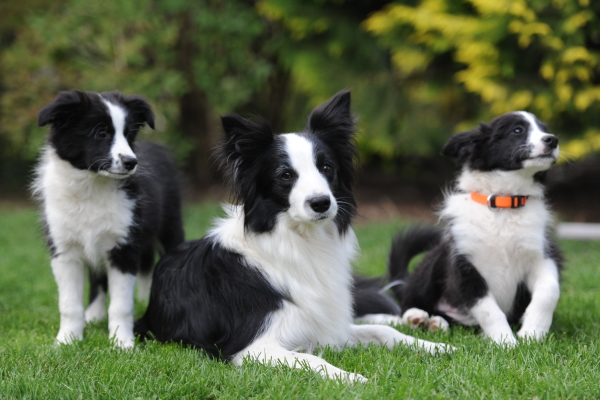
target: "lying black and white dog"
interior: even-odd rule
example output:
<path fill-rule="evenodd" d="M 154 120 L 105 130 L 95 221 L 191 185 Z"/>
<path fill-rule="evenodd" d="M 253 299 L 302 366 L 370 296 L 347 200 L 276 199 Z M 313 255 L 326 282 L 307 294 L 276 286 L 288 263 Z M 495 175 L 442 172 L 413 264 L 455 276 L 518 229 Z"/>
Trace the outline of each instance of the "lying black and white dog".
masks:
<path fill-rule="evenodd" d="M 355 212 L 355 202 L 352 191 L 357 151 L 354 142 L 354 122 L 350 109 L 350 92 L 345 90 L 311 112 L 305 131 L 275 136 L 266 122 L 255 122 L 233 115 L 222 117 L 225 139 L 218 152 L 218 161 L 231 180 L 234 196 L 239 204 L 226 207 L 227 215 L 202 239 L 186 243 L 168 254 L 159 262 L 155 270 L 149 305 L 145 314 L 136 324 L 136 333 L 146 337 L 150 333 L 160 341 L 173 341 L 191 345 L 239 365 L 248 358 L 275 365 L 281 364 L 297 368 L 308 367 L 327 377 L 349 380 L 365 380 L 361 375 L 342 371 L 319 357 L 299 351 L 311 352 L 318 346 L 332 346 L 337 349 L 371 343 L 384 344 L 390 348 L 399 343 L 411 344 L 433 353 L 449 350 L 446 345 L 417 340 L 386 326 L 352 325 L 351 263 L 357 252 L 357 241 L 350 224 Z"/>
<path fill-rule="evenodd" d="M 463 166 L 454 190 L 447 193 L 440 218 L 447 223 L 444 233 L 426 227 L 415 227 L 401 234 L 395 239 L 390 257 L 389 274 L 393 281 L 406 281 L 392 288 L 404 311 L 402 322 L 411 325 L 428 325 L 435 329 L 446 329 L 448 322 L 480 326 L 484 335 L 499 344 L 512 345 L 517 343 L 510 324 L 522 324 L 516 336 L 541 340 L 548 332 L 559 296 L 559 276 L 562 260 L 558 247 L 548 233 L 553 220 L 544 199 L 544 189 L 540 181 L 541 175 L 556 161 L 559 154 L 558 141 L 534 115 L 526 112 L 511 112 L 473 130 L 454 135 L 443 148 L 442 154 L 454 158 Z M 413 255 L 431 249 L 412 274 L 407 273 L 408 264 Z M 429 320 L 429 314 L 440 315 Z"/>
<path fill-rule="evenodd" d="M 141 272 L 143 285 L 137 292 L 149 292 L 151 272 L 154 261 L 156 240 L 167 250 L 175 247 L 184 240 L 180 208 L 180 197 L 175 167 L 163 147 L 150 143 L 134 143 L 139 129 L 146 124 L 154 128 L 154 115 L 148 103 L 139 96 L 123 96 L 120 92 L 102 93 L 69 91 L 60 93 L 53 102 L 44 107 L 39 114 L 39 126 L 52 125 L 37 169 L 32 191 L 41 204 L 48 245 L 51 253 L 51 265 L 59 291 L 60 327 L 57 340 L 60 344 L 82 339 L 85 322 L 104 318 L 107 287 L 111 298 L 108 310 L 109 334 L 117 346 L 127 348 L 134 346 L 133 325 L 134 287 L 137 273 Z M 90 304 L 84 315 L 84 297 L 85 266 L 89 267 L 91 287 Z"/>

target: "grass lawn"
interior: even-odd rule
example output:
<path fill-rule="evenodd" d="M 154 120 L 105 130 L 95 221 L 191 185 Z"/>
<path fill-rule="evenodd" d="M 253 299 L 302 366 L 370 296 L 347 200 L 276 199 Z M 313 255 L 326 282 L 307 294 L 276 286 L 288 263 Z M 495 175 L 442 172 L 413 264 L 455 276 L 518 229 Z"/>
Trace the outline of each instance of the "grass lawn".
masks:
<path fill-rule="evenodd" d="M 268 398 L 297 399 L 479 398 L 483 399 L 548 398 L 600 399 L 600 243 L 568 241 L 561 242 L 567 261 L 560 300 L 549 338 L 542 343 L 525 343 L 512 350 L 504 350 L 485 342 L 471 329 L 455 328 L 449 333 L 412 332 L 417 336 L 430 340 L 450 343 L 461 350 L 453 354 L 435 357 L 401 346 L 390 352 L 382 348 L 353 349 L 338 353 L 325 349 L 322 355 L 329 362 L 346 370 L 360 373 L 369 379 L 369 383 L 349 385 L 323 379 L 311 372 L 249 364 L 239 368 L 210 359 L 200 352 L 174 344 L 166 345 L 150 342 L 138 345 L 134 351 L 124 352 L 111 348 L 107 336 L 107 322 L 87 325 L 84 342 L 69 346 L 54 346 L 53 341 L 58 329 L 57 291 L 50 268 L 35 210 L 3 207 L 0 212 L 0 399 L 211 399 Z M 376 274 L 383 272 L 391 238 L 401 222 L 392 221 L 355 227 L 363 250 L 356 267 L 361 273 Z M 215 205 L 187 206 L 185 218 L 188 238 L 200 238 L 219 209 Z M 136 314 L 141 315 L 145 306 L 137 303 Z"/>

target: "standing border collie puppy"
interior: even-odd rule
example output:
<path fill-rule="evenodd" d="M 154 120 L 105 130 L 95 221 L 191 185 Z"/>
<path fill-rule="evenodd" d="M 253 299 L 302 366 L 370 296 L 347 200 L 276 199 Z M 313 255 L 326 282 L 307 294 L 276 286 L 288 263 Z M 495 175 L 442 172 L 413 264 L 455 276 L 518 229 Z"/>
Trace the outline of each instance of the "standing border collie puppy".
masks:
<path fill-rule="evenodd" d="M 552 219 L 544 198 L 544 190 L 540 182 L 541 174 L 556 162 L 559 153 L 558 141 L 534 115 L 526 112 L 512 112 L 496 118 L 489 124 L 482 124 L 476 129 L 453 136 L 442 150 L 442 154 L 456 159 L 463 167 L 454 190 L 447 194 L 440 217 L 448 224 L 444 233 L 421 227 L 412 228 L 395 238 L 390 258 L 389 272 L 393 280 L 406 280 L 405 285 L 398 285 L 392 288 L 404 311 L 403 322 L 412 325 L 428 324 L 428 314 L 438 314 L 454 323 L 480 326 L 484 335 L 497 343 L 511 346 L 518 343 L 509 325 L 521 322 L 521 327 L 517 334 L 519 338 L 541 340 L 548 332 L 559 296 L 559 273 L 562 267 L 562 259 L 557 245 L 549 235 Z M 433 247 L 413 273 L 408 277 L 407 267 L 411 257 Z M 444 329 L 448 324 L 438 316 L 433 321 L 435 326 Z"/>
<path fill-rule="evenodd" d="M 275 135 L 265 122 L 253 122 L 232 114 L 222 118 L 226 139 L 219 149 L 218 160 L 232 182 L 234 196 L 240 205 L 226 207 L 227 215 L 202 239 L 187 243 L 164 257 L 155 270 L 149 305 L 145 315 L 136 324 L 136 333 L 146 337 L 150 333 L 160 341 L 173 341 L 191 345 L 239 365 L 248 358 L 267 364 L 300 368 L 307 367 L 327 377 L 352 381 L 365 379 L 360 375 L 346 372 L 329 364 L 320 357 L 298 351 L 312 352 L 317 346 L 332 346 L 337 349 L 369 343 L 384 344 L 389 348 L 401 343 L 415 345 L 433 353 L 447 351 L 446 345 L 417 340 L 390 327 L 352 325 L 351 263 L 357 252 L 357 241 L 350 224 L 355 212 L 355 202 L 352 191 L 357 150 L 354 144 L 354 123 L 350 108 L 350 91 L 343 91 L 311 112 L 306 129 L 299 133 Z"/>
<path fill-rule="evenodd" d="M 134 345 L 133 326 L 134 288 L 137 272 L 142 273 L 143 285 L 138 292 L 149 292 L 149 279 L 154 260 L 156 241 L 160 242 L 164 250 L 169 250 L 184 241 L 180 208 L 180 197 L 175 168 L 164 148 L 152 143 L 134 143 L 138 130 L 146 124 L 154 129 L 154 115 L 148 103 L 138 95 L 123 96 L 120 92 L 100 93 L 69 91 L 60 93 L 53 102 L 44 107 L 39 114 L 39 126 L 52 125 L 36 173 L 32 191 L 41 204 L 48 246 L 51 253 L 51 265 L 59 291 L 60 328 L 57 337 L 57 343 L 67 343 L 82 339 L 85 322 L 99 320 L 106 316 L 105 304 L 107 288 L 111 298 L 108 310 L 109 334 L 117 346 L 128 349 Z M 90 304 L 84 315 L 84 265 L 89 267 L 91 287 Z"/>

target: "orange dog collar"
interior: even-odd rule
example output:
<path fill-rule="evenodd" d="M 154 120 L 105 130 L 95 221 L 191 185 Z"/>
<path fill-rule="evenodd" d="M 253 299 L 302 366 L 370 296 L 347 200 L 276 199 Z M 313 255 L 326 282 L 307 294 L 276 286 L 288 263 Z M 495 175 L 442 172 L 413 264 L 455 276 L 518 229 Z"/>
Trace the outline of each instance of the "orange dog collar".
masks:
<path fill-rule="evenodd" d="M 529 196 L 497 196 L 493 194 L 487 196 L 476 192 L 471 192 L 471 199 L 476 202 L 480 204 L 486 205 L 490 208 L 519 208 L 524 206 L 527 201 Z"/>

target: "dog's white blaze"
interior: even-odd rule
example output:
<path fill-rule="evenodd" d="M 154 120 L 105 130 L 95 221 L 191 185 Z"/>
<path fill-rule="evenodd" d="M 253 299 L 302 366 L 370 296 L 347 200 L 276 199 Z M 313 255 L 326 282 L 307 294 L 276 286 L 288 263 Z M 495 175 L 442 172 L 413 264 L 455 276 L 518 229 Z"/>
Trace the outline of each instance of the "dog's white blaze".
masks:
<path fill-rule="evenodd" d="M 298 174 L 298 178 L 289 196 L 290 208 L 289 212 L 293 219 L 300 221 L 310 221 L 325 216 L 329 218 L 336 215 L 338 206 L 329 186 L 328 182 L 320 172 L 315 164 L 315 159 L 313 145 L 310 141 L 299 135 L 291 133 L 282 135 L 285 141 L 285 149 L 290 159 L 293 168 Z M 317 213 L 311 209 L 307 201 L 318 196 L 328 196 L 331 202 L 331 206 L 327 212 L 322 214 Z"/>
<path fill-rule="evenodd" d="M 111 148 L 111 153 L 112 163 L 110 172 L 121 173 L 127 173 L 128 176 L 134 173 L 138 166 L 131 171 L 124 170 L 120 156 L 127 156 L 137 158 L 124 135 L 126 112 L 123 108 L 104 99 L 103 100 L 104 104 L 107 106 L 115 132 Z"/>
<path fill-rule="evenodd" d="M 545 153 L 546 147 L 542 139 L 550 133 L 542 131 L 536 121 L 535 116 L 528 112 L 522 111 L 517 112 L 524 117 L 527 121 L 529 125 L 529 142 L 532 146 L 532 150 L 529 157 L 535 157 L 541 155 Z M 554 156 L 556 159 L 559 153 L 558 147 L 552 151 Z M 543 164 L 551 163 L 553 160 L 544 160 Z M 538 166 L 536 162 L 532 163 L 530 162 L 529 164 L 536 164 L 530 166 Z M 527 167 L 529 166 L 527 161 L 526 161 L 524 166 Z"/>

